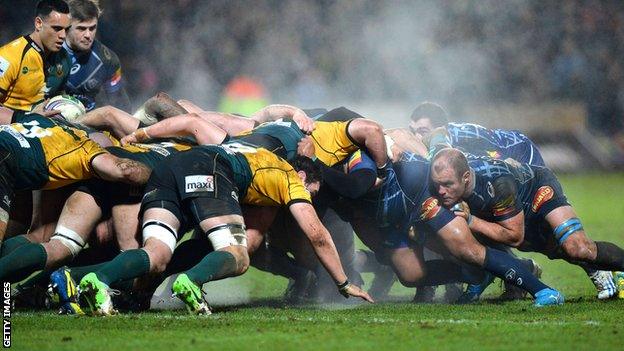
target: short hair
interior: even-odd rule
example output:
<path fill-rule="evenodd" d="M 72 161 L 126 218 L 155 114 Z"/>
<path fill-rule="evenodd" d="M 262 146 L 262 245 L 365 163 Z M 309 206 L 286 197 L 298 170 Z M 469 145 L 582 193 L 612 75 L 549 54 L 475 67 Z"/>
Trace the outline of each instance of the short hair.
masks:
<path fill-rule="evenodd" d="M 36 8 L 36 12 L 35 16 L 43 18 L 49 16 L 51 12 L 55 11 L 64 14 L 69 14 L 70 12 L 68 4 L 63 0 L 40 0 L 37 4 Z"/>
<path fill-rule="evenodd" d="M 439 162 L 443 162 L 446 166 L 451 167 L 454 171 L 456 176 L 459 178 L 466 172 L 470 170 L 466 156 L 459 150 L 454 148 L 445 148 L 442 149 L 434 155 L 431 161 L 431 167 L 436 171 L 440 171 L 445 168 L 440 166 Z"/>
<path fill-rule="evenodd" d="M 415 121 L 422 118 L 429 118 L 434 128 L 440 127 L 445 125 L 449 122 L 449 118 L 448 114 L 444 108 L 440 105 L 436 103 L 426 101 L 421 103 L 415 108 L 410 117 L 411 120 Z"/>
<path fill-rule="evenodd" d="M 322 172 L 320 166 L 316 164 L 310 158 L 303 156 L 296 156 L 290 163 L 296 171 L 304 171 L 306 174 L 306 183 L 311 183 L 322 180 Z"/>
<path fill-rule="evenodd" d="M 99 5 L 99 1 L 95 0 L 70 0 L 69 3 L 72 19 L 80 21 L 84 21 L 89 20 L 94 18 L 99 19 L 101 12 Z"/>

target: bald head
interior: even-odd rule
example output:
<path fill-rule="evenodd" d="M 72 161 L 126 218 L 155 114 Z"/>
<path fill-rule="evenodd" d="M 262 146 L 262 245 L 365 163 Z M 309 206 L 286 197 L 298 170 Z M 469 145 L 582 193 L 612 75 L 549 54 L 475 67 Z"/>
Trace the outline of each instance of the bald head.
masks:
<path fill-rule="evenodd" d="M 469 170 L 468 162 L 464 154 L 460 150 L 453 148 L 445 148 L 436 153 L 433 158 L 431 162 L 431 166 L 435 172 L 439 172 L 446 168 L 451 168 L 456 176 L 459 177 Z"/>
<path fill-rule="evenodd" d="M 466 157 L 461 151 L 453 148 L 445 148 L 435 154 L 431 162 L 431 178 L 438 196 L 444 205 L 449 207 L 459 202 L 466 193 L 470 180 L 470 171 Z"/>

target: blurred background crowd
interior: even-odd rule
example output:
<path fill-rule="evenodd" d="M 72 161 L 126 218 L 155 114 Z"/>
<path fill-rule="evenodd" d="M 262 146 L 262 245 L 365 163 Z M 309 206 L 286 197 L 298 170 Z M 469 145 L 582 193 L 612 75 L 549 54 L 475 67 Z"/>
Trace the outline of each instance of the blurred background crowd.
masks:
<path fill-rule="evenodd" d="M 100 0 L 104 13 L 100 21 L 99 38 L 120 56 L 130 97 L 135 105 L 160 90 L 197 101 L 207 108 L 217 109 L 223 102 L 224 91 L 243 80 L 243 91 L 250 91 L 263 101 L 295 104 L 304 107 L 332 107 L 336 105 L 400 103 L 408 109 L 423 100 L 437 101 L 447 106 L 453 115 L 459 116 L 473 105 L 520 104 L 534 105 L 553 101 L 582 105 L 590 130 L 620 140 L 624 126 L 624 1 L 578 0 L 545 1 L 531 0 L 436 0 L 414 1 L 342 0 L 210 0 L 125 1 L 121 0 Z M 0 42 L 5 43 L 18 35 L 31 31 L 35 0 L 0 0 Z"/>

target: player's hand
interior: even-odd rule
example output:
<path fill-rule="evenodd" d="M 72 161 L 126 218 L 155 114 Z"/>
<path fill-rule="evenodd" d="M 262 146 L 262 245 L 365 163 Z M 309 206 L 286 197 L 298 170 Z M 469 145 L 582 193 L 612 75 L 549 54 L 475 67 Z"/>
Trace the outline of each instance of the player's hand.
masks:
<path fill-rule="evenodd" d="M 298 144 L 297 151 L 298 155 L 304 156 L 310 158 L 314 158 L 315 154 L 315 148 L 314 143 L 311 137 L 310 136 L 306 136 L 300 140 Z"/>
<path fill-rule="evenodd" d="M 370 303 L 374 303 L 374 301 L 371 297 L 367 292 L 362 290 L 359 286 L 350 283 L 345 287 L 340 290 L 340 291 L 342 295 L 348 298 L 350 296 L 362 298 L 364 300 Z"/>
<path fill-rule="evenodd" d="M 293 112 L 292 118 L 297 124 L 300 129 L 306 134 L 311 134 L 314 129 L 315 129 L 314 120 L 309 117 L 303 110 L 299 109 L 297 109 L 294 114 Z"/>
<path fill-rule="evenodd" d="M 455 204 L 450 210 L 457 216 L 464 218 L 467 222 L 469 225 L 472 221 L 472 216 L 470 212 L 470 209 L 468 205 L 465 201 L 462 201 L 462 202 Z"/>
<path fill-rule="evenodd" d="M 137 138 L 135 133 L 134 132 L 128 135 L 127 135 L 120 139 L 120 142 L 122 146 L 125 146 L 129 144 L 136 143 L 138 142 Z"/>

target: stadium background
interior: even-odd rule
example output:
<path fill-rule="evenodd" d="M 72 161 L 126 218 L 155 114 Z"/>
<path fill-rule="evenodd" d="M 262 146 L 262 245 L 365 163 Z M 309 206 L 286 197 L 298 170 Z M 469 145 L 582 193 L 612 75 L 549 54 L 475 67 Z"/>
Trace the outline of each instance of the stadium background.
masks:
<path fill-rule="evenodd" d="M 262 86 L 251 93 L 261 102 L 286 103 L 304 107 L 332 107 L 343 104 L 380 121 L 389 127 L 400 126 L 418 102 L 430 99 L 444 104 L 455 119 L 477 121 L 491 127 L 515 128 L 525 131 L 542 145 L 547 160 L 556 170 L 569 171 L 590 168 L 610 169 L 624 165 L 624 22 L 624 2 L 594 0 L 545 2 L 532 0 L 434 1 L 355 1 L 305 0 L 212 1 L 190 0 L 146 1 L 100 0 L 103 13 L 98 32 L 99 38 L 119 55 L 125 74 L 128 92 L 135 107 L 159 90 L 196 101 L 210 109 L 231 109 L 222 98 L 228 84 L 247 76 Z M 0 8 L 0 41 L 6 43 L 17 35 L 31 32 L 35 0 L 2 0 Z M 243 79 L 243 91 L 250 91 L 249 83 Z"/>

